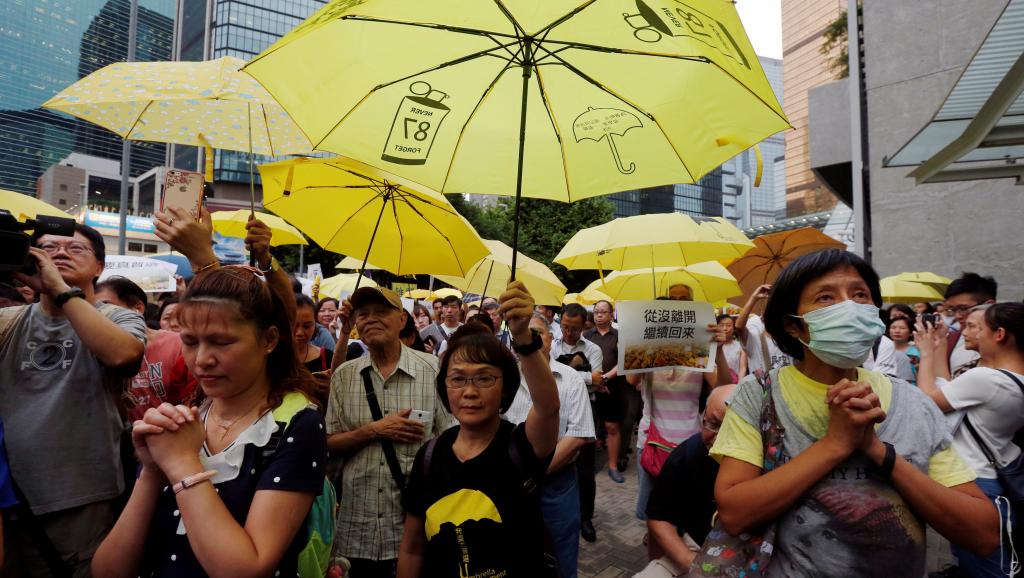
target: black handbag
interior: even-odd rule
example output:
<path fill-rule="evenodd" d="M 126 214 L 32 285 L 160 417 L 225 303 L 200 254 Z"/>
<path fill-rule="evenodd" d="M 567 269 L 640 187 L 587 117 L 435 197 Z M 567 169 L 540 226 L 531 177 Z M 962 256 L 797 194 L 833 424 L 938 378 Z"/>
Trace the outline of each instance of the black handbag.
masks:
<path fill-rule="evenodd" d="M 965 415 L 963 422 L 970 434 L 975 440 L 989 462 L 996 471 L 997 478 L 1002 486 L 1004 496 L 1017 508 L 1024 506 L 1024 452 L 1011 462 L 1004 466 L 1000 464 L 997 458 L 981 437 L 969 419 L 969 415 Z M 1014 375 L 1008 371 L 1000 369 L 1000 371 L 1016 383 L 1024 394 L 1024 384 Z"/>

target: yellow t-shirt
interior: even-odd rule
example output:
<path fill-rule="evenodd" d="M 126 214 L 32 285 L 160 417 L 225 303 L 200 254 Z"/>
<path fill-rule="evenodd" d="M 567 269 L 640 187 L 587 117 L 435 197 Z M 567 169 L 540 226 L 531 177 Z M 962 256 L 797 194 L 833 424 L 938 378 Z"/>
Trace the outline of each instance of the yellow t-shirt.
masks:
<path fill-rule="evenodd" d="M 825 401 L 828 385 L 814 381 L 803 374 L 794 366 L 787 366 L 778 371 L 778 380 L 783 400 L 790 411 L 808 433 L 819 440 L 827 433 L 829 419 L 829 408 Z M 734 412 L 728 410 L 710 455 L 720 463 L 724 457 L 731 457 L 759 467 L 763 466 L 763 444 L 757 426 L 751 424 Z M 928 466 L 929 477 L 947 488 L 972 481 L 977 477 L 952 448 L 948 446 L 931 456 Z M 881 406 L 888 413 L 893 395 L 893 383 L 883 374 L 858 368 L 858 380 L 869 383 L 879 398 Z"/>

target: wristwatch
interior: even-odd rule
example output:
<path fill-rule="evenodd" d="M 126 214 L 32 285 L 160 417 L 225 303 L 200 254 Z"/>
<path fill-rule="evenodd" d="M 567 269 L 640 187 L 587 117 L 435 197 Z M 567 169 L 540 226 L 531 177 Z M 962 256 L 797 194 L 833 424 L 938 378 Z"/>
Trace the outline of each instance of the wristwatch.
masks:
<path fill-rule="evenodd" d="M 543 341 L 538 331 L 530 329 L 533 338 L 530 343 L 523 344 L 519 344 L 512 340 L 512 348 L 515 353 L 521 356 L 527 356 L 539 350 L 543 347 Z"/>
<path fill-rule="evenodd" d="M 880 481 L 889 482 L 891 481 L 896 459 L 896 454 L 894 446 L 888 442 L 882 442 L 885 447 L 885 454 L 881 464 L 877 466 L 872 466 L 868 468 L 868 475 L 871 477 Z"/>
<path fill-rule="evenodd" d="M 270 262 L 267 268 L 265 269 L 257 264 L 257 268 L 265 275 L 277 270 L 280 268 L 279 264 L 275 257 L 271 256 Z"/>
<path fill-rule="evenodd" d="M 72 287 L 72 288 L 57 295 L 54 299 L 55 304 L 59 307 L 63 307 L 71 298 L 79 298 L 86 299 L 82 289 L 78 287 Z"/>

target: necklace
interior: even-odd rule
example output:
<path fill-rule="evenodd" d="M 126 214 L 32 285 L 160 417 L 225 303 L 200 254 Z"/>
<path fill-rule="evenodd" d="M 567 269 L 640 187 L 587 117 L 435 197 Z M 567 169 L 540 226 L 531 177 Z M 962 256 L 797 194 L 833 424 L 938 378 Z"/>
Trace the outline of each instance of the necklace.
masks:
<path fill-rule="evenodd" d="M 243 418 L 247 416 L 255 409 L 263 403 L 263 399 L 259 401 L 233 420 L 226 421 L 214 416 L 215 424 L 221 431 L 219 441 L 223 441 L 224 439 L 234 426 L 237 423 Z M 212 415 L 212 405 L 210 413 Z"/>

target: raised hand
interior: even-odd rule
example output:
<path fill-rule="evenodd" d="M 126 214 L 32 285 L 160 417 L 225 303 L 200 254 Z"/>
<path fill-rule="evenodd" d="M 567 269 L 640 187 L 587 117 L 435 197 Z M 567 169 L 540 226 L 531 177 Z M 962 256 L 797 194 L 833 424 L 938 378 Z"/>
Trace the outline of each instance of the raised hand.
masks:
<path fill-rule="evenodd" d="M 514 341 L 523 344 L 532 342 L 532 335 L 529 329 L 529 322 L 535 307 L 534 299 L 520 280 L 509 282 L 505 292 L 499 297 L 499 310 Z"/>

